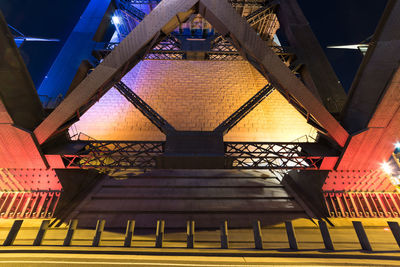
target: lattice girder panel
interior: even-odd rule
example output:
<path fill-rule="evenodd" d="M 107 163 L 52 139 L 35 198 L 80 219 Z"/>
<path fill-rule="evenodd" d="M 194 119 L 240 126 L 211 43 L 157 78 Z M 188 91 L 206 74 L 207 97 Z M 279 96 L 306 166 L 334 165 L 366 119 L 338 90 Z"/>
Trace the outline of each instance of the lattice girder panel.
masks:
<path fill-rule="evenodd" d="M 151 50 L 150 53 L 145 56 L 145 59 L 148 60 L 181 60 L 185 59 L 185 52 L 181 51 L 159 51 Z"/>
<path fill-rule="evenodd" d="M 322 154 L 314 155 L 309 154 L 301 147 L 312 144 L 317 145 L 312 143 L 267 143 L 225 142 L 225 156 L 227 165 L 224 168 L 245 169 L 293 169 L 316 170 L 323 170 L 332 169 L 338 157 L 335 155 Z M 162 156 L 165 150 L 165 142 L 129 141 L 124 142 L 114 141 L 87 141 L 87 145 L 80 151 L 74 154 L 61 155 L 66 168 L 97 168 L 101 169 L 114 168 L 157 168 L 156 163 L 157 157 Z"/>
<path fill-rule="evenodd" d="M 81 151 L 75 155 L 62 155 L 66 167 L 69 168 L 144 168 L 154 168 L 156 165 L 156 157 L 162 155 L 164 151 L 164 142 L 123 142 L 101 141 L 96 141 L 94 142 L 88 142 L 83 151 Z"/>
<path fill-rule="evenodd" d="M 157 44 L 151 49 L 154 51 L 178 51 L 182 50 L 182 47 L 180 42 L 177 38 L 172 35 L 169 35 L 163 40 Z"/>
<path fill-rule="evenodd" d="M 303 169 L 316 170 L 320 169 L 321 165 L 324 160 L 325 156 L 312 156 L 302 151 L 301 144 L 291 143 L 243 143 L 225 142 L 225 156 L 233 160 L 233 168 L 246 169 Z"/>

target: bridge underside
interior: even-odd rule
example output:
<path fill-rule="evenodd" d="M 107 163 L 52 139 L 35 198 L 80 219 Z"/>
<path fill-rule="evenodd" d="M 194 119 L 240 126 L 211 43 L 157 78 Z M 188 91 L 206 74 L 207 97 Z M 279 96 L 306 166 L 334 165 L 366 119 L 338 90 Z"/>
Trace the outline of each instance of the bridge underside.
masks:
<path fill-rule="evenodd" d="M 396 186 L 397 173 L 380 170 L 380 163 L 391 157 L 399 128 L 398 70 L 397 59 L 384 53 L 385 44 L 399 45 L 399 38 L 392 32 L 398 22 L 391 19 L 400 13 L 400 3 L 394 0 L 390 2 L 375 36 L 378 45 L 369 51 L 347 101 L 345 94 L 295 0 L 269 1 L 259 1 L 165 0 L 158 5 L 156 0 L 148 2 L 153 12 L 137 10 L 126 1 L 116 1 L 117 7 L 102 6 L 107 15 L 114 8 L 135 19 L 124 33 L 121 25 L 115 25 L 121 38 L 120 42 L 97 43 L 88 53 L 94 57 L 69 68 L 68 75 L 76 74 L 72 81 L 53 94 L 66 94 L 63 102 L 46 106 L 49 116 L 45 114 L 3 18 L 0 45 L 4 46 L 2 57 L 14 59 L 0 61 L 1 69 L 7 70 L 8 77 L 0 77 L 8 89 L 0 93 L 0 141 L 3 148 L 0 152 L 0 218 L 55 218 L 54 225 L 78 218 L 81 227 L 92 227 L 98 219 L 106 219 L 109 227 L 124 228 L 127 220 L 135 220 L 139 228 L 152 228 L 157 220 L 166 220 L 169 227 L 184 228 L 187 221 L 196 221 L 196 227 L 211 228 L 228 219 L 230 227 L 250 227 L 254 221 L 261 220 L 264 226 L 300 218 L 328 219 L 332 217 L 400 217 L 400 199 Z M 378 64 L 381 53 L 385 55 L 387 75 L 378 75 L 379 84 L 374 88 L 367 88 L 371 64 Z M 290 48 L 280 46 L 274 38 L 279 26 L 286 36 Z M 373 91 L 376 99 L 362 104 L 367 92 Z M 102 32 L 100 27 L 87 33 L 89 42 L 93 42 L 91 34 Z M 393 153 L 392 168 L 399 161 Z M 44 83 L 48 89 L 53 87 L 49 79 Z M 62 62 L 63 51 L 55 63 Z M 190 38 L 184 35 L 189 25 Z M 201 31 L 193 25 L 201 25 Z M 364 109 L 358 118 L 360 107 Z"/>

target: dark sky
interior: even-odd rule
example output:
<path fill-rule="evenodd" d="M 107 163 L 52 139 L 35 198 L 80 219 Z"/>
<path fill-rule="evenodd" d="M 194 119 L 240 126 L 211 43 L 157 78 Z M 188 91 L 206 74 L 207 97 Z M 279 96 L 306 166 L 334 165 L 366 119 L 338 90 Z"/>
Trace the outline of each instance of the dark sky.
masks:
<path fill-rule="evenodd" d="M 319 40 L 344 87 L 347 91 L 362 59 L 360 52 L 352 50 L 325 49 L 330 45 L 351 44 L 361 42 L 373 34 L 387 1 L 385 0 L 298 0 L 316 35 Z M 36 87 L 38 87 L 69 34 L 83 11 L 89 0 L 0 0 L 0 8 L 9 24 L 17 28 L 26 35 L 37 37 L 61 38 L 61 43 L 26 43 L 22 46 L 21 51 Z"/>

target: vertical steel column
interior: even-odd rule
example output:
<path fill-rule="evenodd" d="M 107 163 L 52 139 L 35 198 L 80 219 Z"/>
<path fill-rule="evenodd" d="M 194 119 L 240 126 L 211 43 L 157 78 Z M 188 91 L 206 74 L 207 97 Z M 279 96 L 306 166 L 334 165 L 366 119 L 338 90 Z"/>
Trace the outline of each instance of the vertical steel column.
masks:
<path fill-rule="evenodd" d="M 41 245 L 46 232 L 48 229 L 50 222 L 50 220 L 43 220 L 40 226 L 39 230 L 35 239 L 33 243 L 33 246 L 39 246 Z"/>
<path fill-rule="evenodd" d="M 193 221 L 187 221 L 187 248 L 194 248 L 194 240 L 195 226 L 195 222 Z"/>
<path fill-rule="evenodd" d="M 130 247 L 131 245 L 134 232 L 135 224 L 135 220 L 129 220 L 127 223 L 126 231 L 125 235 L 124 246 L 126 247 Z"/>
<path fill-rule="evenodd" d="M 388 222 L 388 224 L 397 243 L 400 248 L 400 227 L 398 223 L 396 222 Z"/>
<path fill-rule="evenodd" d="M 330 235 L 329 230 L 325 221 L 319 220 L 318 222 L 321 234 L 322 235 L 325 247 L 328 250 L 334 250 L 334 246 Z"/>
<path fill-rule="evenodd" d="M 294 250 L 298 250 L 298 246 L 297 241 L 294 230 L 293 226 L 291 221 L 285 221 L 285 225 L 290 249 Z"/>
<path fill-rule="evenodd" d="M 228 249 L 229 247 L 228 230 L 228 222 L 226 221 L 224 221 L 222 225 L 220 227 L 220 234 L 221 248 L 224 249 Z"/>
<path fill-rule="evenodd" d="M 158 248 L 162 248 L 163 244 L 164 235 L 165 221 L 163 220 L 158 220 L 157 223 L 156 234 L 156 238 L 155 247 Z"/>
<path fill-rule="evenodd" d="M 92 52 L 95 46 L 95 38 L 103 19 L 107 19 L 106 24 L 112 17 L 105 15 L 111 4 L 111 0 L 91 0 L 57 57 L 41 84 L 38 90 L 38 95 L 46 95 L 51 98 L 55 98 L 61 95 L 65 96 L 83 60 L 90 59 L 92 56 Z"/>
<path fill-rule="evenodd" d="M 361 246 L 363 250 L 370 251 L 372 251 L 372 248 L 369 241 L 364 228 L 361 221 L 354 221 L 352 222 L 358 238 Z"/>
<path fill-rule="evenodd" d="M 73 236 L 74 233 L 77 227 L 78 221 L 79 220 L 70 220 L 68 230 L 65 238 L 63 244 L 63 246 L 69 246 L 71 243 Z"/>
<path fill-rule="evenodd" d="M 98 220 L 97 223 L 95 233 L 92 244 L 93 247 L 98 247 L 101 241 L 101 237 L 103 230 L 104 232 L 105 220 Z"/>
<path fill-rule="evenodd" d="M 255 244 L 255 248 L 258 249 L 262 250 L 263 248 L 263 242 L 262 235 L 261 224 L 259 220 L 255 222 L 254 221 L 253 226 L 254 240 Z"/>

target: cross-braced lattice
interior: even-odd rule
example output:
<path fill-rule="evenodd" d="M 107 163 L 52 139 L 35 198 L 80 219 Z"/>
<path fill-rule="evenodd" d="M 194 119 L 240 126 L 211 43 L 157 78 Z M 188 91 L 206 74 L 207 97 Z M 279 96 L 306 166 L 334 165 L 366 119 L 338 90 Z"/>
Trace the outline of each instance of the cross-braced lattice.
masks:
<path fill-rule="evenodd" d="M 263 143 L 225 142 L 225 157 L 229 158 L 233 161 L 232 168 L 243 169 L 318 169 L 324 158 L 323 156 L 311 156 L 302 151 L 301 145 L 298 143 Z"/>
<path fill-rule="evenodd" d="M 112 141 L 89 141 L 84 149 L 75 155 L 61 155 L 67 168 L 71 168 L 75 167 L 80 168 L 137 168 L 141 169 L 148 168 L 154 168 L 156 165 L 156 161 L 155 157 L 162 155 L 164 151 L 164 142 L 161 141 L 157 142 L 146 142 L 136 141 L 132 142 Z"/>

